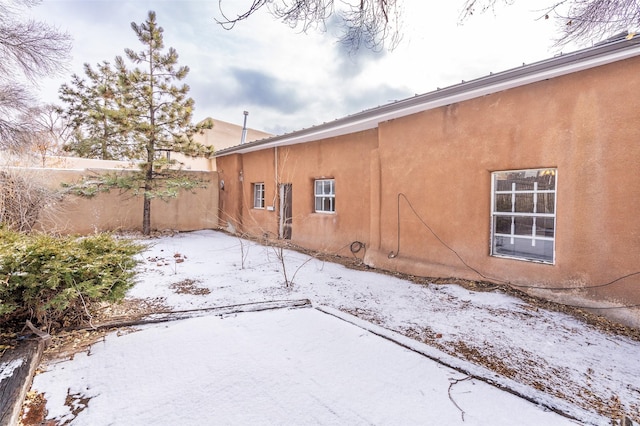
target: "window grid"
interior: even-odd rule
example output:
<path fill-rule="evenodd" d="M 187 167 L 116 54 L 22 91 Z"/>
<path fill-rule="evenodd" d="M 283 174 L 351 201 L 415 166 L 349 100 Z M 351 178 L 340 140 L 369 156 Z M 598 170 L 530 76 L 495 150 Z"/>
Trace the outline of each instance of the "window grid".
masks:
<path fill-rule="evenodd" d="M 321 180 L 316 180 L 314 186 L 315 212 L 320 213 L 335 213 L 335 179 L 323 179 Z"/>
<path fill-rule="evenodd" d="M 493 174 L 492 207 L 492 255 L 502 256 L 553 263 L 555 259 L 555 239 L 556 169 L 541 169 L 516 172 L 498 172 Z M 520 174 L 526 177 L 517 183 L 515 178 L 506 178 L 499 183 L 499 177 L 511 174 Z M 541 190 L 538 180 L 533 180 L 542 177 L 551 176 Z M 506 248 L 502 245 L 506 240 L 512 248 Z M 508 188 L 503 188 L 508 180 L 512 180 Z M 522 243 L 530 245 L 529 250 Z M 536 249 L 537 244 L 543 246 Z M 536 176 L 532 177 L 535 172 Z"/>
<path fill-rule="evenodd" d="M 555 238 L 549 237 L 538 236 L 536 232 L 537 222 L 537 217 L 542 217 L 555 218 L 555 214 L 549 213 L 538 213 L 537 208 L 538 194 L 555 194 L 555 190 L 538 190 L 538 182 L 534 182 L 534 190 L 516 190 L 516 183 L 512 181 L 512 189 L 509 191 L 495 191 L 495 195 L 506 194 L 511 196 L 511 212 L 498 212 L 494 211 L 494 216 L 511 217 L 511 231 L 509 234 L 497 233 L 494 235 L 509 237 L 512 245 L 515 238 L 531 239 L 531 245 L 535 247 L 536 239 L 543 240 L 553 241 Z M 530 236 L 524 235 L 519 235 L 515 234 L 515 217 L 532 217 L 533 221 L 532 226 L 532 231 Z M 516 194 L 531 194 L 533 199 L 533 212 L 516 212 Z"/>
<path fill-rule="evenodd" d="M 264 183 L 255 183 L 253 184 L 254 192 L 254 208 L 259 209 L 264 209 L 265 203 L 265 198 L 264 196 L 265 192 Z"/>

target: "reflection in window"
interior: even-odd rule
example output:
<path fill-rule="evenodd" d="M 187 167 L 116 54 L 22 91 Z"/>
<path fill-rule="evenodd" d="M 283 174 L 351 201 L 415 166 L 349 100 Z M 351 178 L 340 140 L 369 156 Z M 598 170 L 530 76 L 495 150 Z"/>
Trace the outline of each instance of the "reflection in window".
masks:
<path fill-rule="evenodd" d="M 254 202 L 253 204 L 254 208 L 259 209 L 263 209 L 265 205 L 265 190 L 264 183 L 253 183 L 253 198 Z"/>
<path fill-rule="evenodd" d="M 492 243 L 491 254 L 495 256 L 505 256 L 550 263 L 554 262 L 556 186 L 557 169 L 536 169 L 530 170 L 496 172 L 492 174 Z"/>
<path fill-rule="evenodd" d="M 323 179 L 321 180 L 315 180 L 314 190 L 315 208 L 315 212 L 326 213 L 335 213 L 335 179 Z"/>

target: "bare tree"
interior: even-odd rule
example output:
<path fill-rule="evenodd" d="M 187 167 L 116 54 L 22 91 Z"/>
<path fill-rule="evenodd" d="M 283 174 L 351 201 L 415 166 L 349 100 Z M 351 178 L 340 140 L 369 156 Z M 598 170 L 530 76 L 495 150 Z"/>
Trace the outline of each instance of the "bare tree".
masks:
<path fill-rule="evenodd" d="M 386 44 L 392 49 L 397 45 L 400 39 L 400 0 L 344 0 L 337 2 L 333 0 L 253 0 L 249 8 L 243 12 L 234 16 L 228 16 L 223 9 L 223 0 L 219 0 L 219 7 L 223 19 L 215 20 L 226 29 L 231 29 L 238 23 L 248 18 L 256 12 L 265 8 L 275 17 L 293 28 L 301 27 L 304 32 L 313 29 L 326 30 L 327 26 L 335 23 L 342 28 L 342 34 L 338 39 L 353 51 L 363 47 L 374 50 L 379 50 Z"/>
<path fill-rule="evenodd" d="M 21 78 L 35 83 L 37 77 L 51 74 L 60 70 L 71 49 L 70 37 L 45 23 L 23 18 L 24 9 L 39 4 L 39 0 L 0 0 L 0 149 L 17 145 L 16 136 L 29 130 L 29 125 L 19 119 L 27 114 L 33 100 L 26 86 L 20 82 Z"/>
<path fill-rule="evenodd" d="M 19 144 L 12 151 L 27 157 L 36 156 L 41 167 L 45 167 L 47 163 L 47 158 L 53 156 L 62 155 L 64 147 L 70 136 L 71 128 L 61 113 L 60 108 L 52 104 L 29 108 L 27 112 L 20 117 L 20 122 L 25 123 L 26 129 L 18 134 L 16 140 Z"/>
<path fill-rule="evenodd" d="M 555 19 L 559 27 L 559 36 L 556 41 L 557 46 L 562 46 L 572 42 L 583 45 L 590 42 L 599 41 L 608 38 L 617 33 L 631 31 L 631 38 L 640 27 L 640 2 L 636 0 L 557 0 L 540 10 L 540 19 Z M 493 10 L 497 3 L 512 4 L 515 0 L 465 0 L 464 7 L 460 18 L 464 20 L 477 13 L 481 13 Z"/>
<path fill-rule="evenodd" d="M 30 129 L 29 123 L 20 120 L 20 117 L 28 113 L 30 106 L 33 105 L 34 100 L 24 86 L 13 82 L 2 82 L 2 77 L 0 74 L 0 149 L 8 149 L 14 151 L 19 150 L 20 146 L 21 136 Z"/>

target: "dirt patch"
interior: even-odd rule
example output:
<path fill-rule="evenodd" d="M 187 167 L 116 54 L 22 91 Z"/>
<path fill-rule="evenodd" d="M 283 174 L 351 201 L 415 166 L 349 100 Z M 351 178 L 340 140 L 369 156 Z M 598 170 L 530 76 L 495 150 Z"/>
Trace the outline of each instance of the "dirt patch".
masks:
<path fill-rule="evenodd" d="M 91 398 L 79 393 L 71 393 L 68 389 L 67 395 L 65 399 L 65 406 L 69 407 L 72 414 L 73 414 L 74 418 L 88 407 L 89 402 Z"/>
<path fill-rule="evenodd" d="M 179 294 L 202 295 L 207 295 L 211 293 L 210 289 L 204 287 L 200 287 L 196 285 L 199 281 L 191 279 L 187 279 L 174 283 L 169 286 L 170 289 L 174 290 L 175 293 Z"/>
<path fill-rule="evenodd" d="M 23 405 L 19 425 L 22 426 L 27 426 L 44 425 L 53 426 L 57 423 L 44 423 L 47 415 L 46 404 L 46 400 L 43 393 L 33 392 L 28 392 Z"/>
<path fill-rule="evenodd" d="M 92 307 L 92 320 L 90 324 L 86 324 L 87 328 L 96 327 L 102 324 L 110 322 L 125 321 L 129 322 L 139 320 L 146 316 L 151 314 L 168 310 L 164 298 L 144 299 L 138 299 L 134 298 L 125 300 L 115 303 L 102 303 Z"/>
<path fill-rule="evenodd" d="M 378 314 L 370 310 L 360 308 L 350 309 L 352 308 L 341 307 L 340 310 L 344 312 L 362 319 L 366 321 L 375 324 L 380 325 L 384 322 L 380 318 Z"/>
<path fill-rule="evenodd" d="M 75 355 L 80 352 L 85 352 L 90 354 L 91 346 L 97 342 L 104 341 L 105 336 L 110 330 L 105 329 L 91 331 L 83 330 L 79 330 L 60 333 L 52 337 L 50 344 L 45 350 L 43 354 L 43 359 L 45 363 L 53 360 L 64 359 L 73 359 Z"/>

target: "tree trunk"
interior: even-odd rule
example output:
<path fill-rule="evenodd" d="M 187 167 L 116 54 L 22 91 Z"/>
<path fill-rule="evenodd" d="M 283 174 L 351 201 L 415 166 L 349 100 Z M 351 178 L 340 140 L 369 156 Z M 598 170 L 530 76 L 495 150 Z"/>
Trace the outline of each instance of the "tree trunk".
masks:
<path fill-rule="evenodd" d="M 151 199 L 149 198 L 145 195 L 144 197 L 143 208 L 143 223 L 142 228 L 143 235 L 149 235 L 150 233 L 150 228 L 151 206 Z"/>
<path fill-rule="evenodd" d="M 142 229 L 143 235 L 149 235 L 151 229 L 150 225 L 151 211 L 151 192 L 153 188 L 153 173 L 154 143 L 152 139 L 147 146 L 147 163 L 145 173 L 144 191 L 143 198 L 144 198 L 143 205 L 143 220 Z"/>

